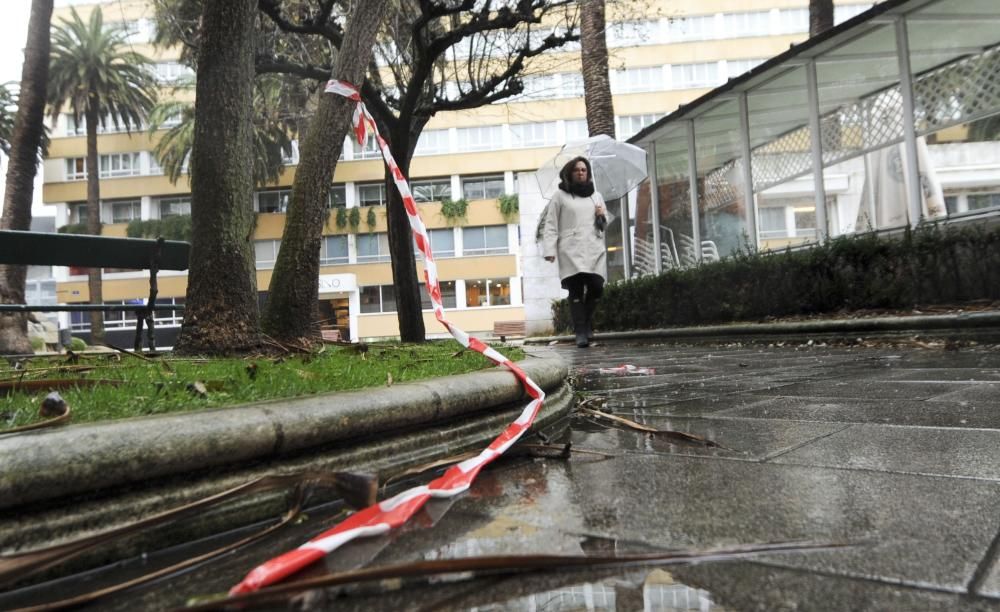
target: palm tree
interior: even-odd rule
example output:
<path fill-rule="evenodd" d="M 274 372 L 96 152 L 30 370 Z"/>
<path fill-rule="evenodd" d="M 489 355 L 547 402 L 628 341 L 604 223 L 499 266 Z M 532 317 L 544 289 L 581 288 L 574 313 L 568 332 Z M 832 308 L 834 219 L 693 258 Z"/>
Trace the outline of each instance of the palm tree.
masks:
<path fill-rule="evenodd" d="M 809 34 L 811 38 L 833 27 L 834 23 L 834 5 L 833 0 L 809 0 Z"/>
<path fill-rule="evenodd" d="M 127 132 L 139 127 L 155 104 L 156 82 L 150 69 L 151 60 L 132 50 L 127 41 L 127 31 L 120 25 L 104 24 L 101 8 L 97 7 L 85 23 L 74 8 L 70 19 L 62 19 L 60 25 L 53 31 L 48 99 L 54 121 L 66 105 L 76 121 L 83 117 L 86 124 L 87 215 L 88 233 L 99 234 L 101 229 L 97 125 L 106 126 L 109 119 L 116 127 L 124 127 Z M 89 275 L 90 302 L 101 303 L 102 297 L 100 269 L 91 269 Z M 91 316 L 92 341 L 103 340 L 103 314 L 95 311 Z"/>
<path fill-rule="evenodd" d="M 584 84 L 584 95 L 589 136 L 605 134 L 614 138 L 615 132 L 613 101 L 610 88 L 608 51 L 606 41 L 605 0 L 580 0 L 581 11 L 580 34 L 582 71 Z"/>
<path fill-rule="evenodd" d="M 45 96 L 50 54 L 49 32 L 54 0 L 33 0 L 29 22 L 16 114 L 12 121 L 9 137 L 11 156 L 7 172 L 3 211 L 0 217 L 0 229 L 26 230 L 30 228 L 34 182 L 38 167 L 38 150 L 44 138 L 43 122 L 45 107 Z M 24 315 L 10 313 L 0 316 L 0 354 L 31 353 Z M 25 303 L 26 266 L 0 265 L 0 303 Z"/>
<path fill-rule="evenodd" d="M 292 108 L 297 103 L 289 98 L 290 88 L 277 75 L 266 75 L 255 80 L 253 100 L 253 122 L 254 126 L 253 145 L 253 182 L 260 187 L 277 181 L 284 166 L 286 158 L 292 156 L 294 139 L 304 110 Z M 172 120 L 176 121 L 165 133 L 153 149 L 153 154 L 171 183 L 176 183 L 181 174 L 188 173 L 188 167 L 194 136 L 194 103 L 180 100 L 166 100 L 157 104 L 150 114 L 148 131 L 150 135 L 166 126 Z M 189 79 L 177 86 L 182 88 L 194 86 L 194 81 Z"/>

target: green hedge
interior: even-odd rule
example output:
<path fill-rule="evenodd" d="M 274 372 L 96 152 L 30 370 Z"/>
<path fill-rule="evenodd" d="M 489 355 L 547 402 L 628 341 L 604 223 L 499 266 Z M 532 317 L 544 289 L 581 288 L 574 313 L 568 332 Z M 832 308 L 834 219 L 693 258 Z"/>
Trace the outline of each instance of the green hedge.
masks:
<path fill-rule="evenodd" d="M 831 239 L 827 244 L 806 250 L 771 253 L 741 253 L 718 262 L 607 285 L 595 316 L 595 327 L 602 330 L 626 330 L 758 320 L 768 317 L 881 308 L 906 308 L 934 304 L 958 304 L 975 300 L 1000 298 L 1000 227 L 939 228 L 931 225 L 893 238 L 869 234 Z M 553 304 L 555 329 L 570 329 L 568 307 L 564 299 Z"/>
<path fill-rule="evenodd" d="M 192 230 L 191 215 L 174 215 L 162 219 L 134 220 L 129 223 L 126 229 L 127 236 L 135 238 L 157 238 L 161 236 L 165 239 L 186 241 L 190 242 Z"/>

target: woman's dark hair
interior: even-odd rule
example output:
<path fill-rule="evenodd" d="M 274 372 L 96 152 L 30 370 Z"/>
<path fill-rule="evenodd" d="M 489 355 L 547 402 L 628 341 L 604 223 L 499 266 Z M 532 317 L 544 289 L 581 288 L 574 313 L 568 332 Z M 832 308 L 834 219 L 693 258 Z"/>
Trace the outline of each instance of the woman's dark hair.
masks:
<path fill-rule="evenodd" d="M 593 192 L 593 183 L 592 168 L 589 160 L 582 156 L 578 156 L 564 165 L 559 174 L 560 180 L 559 189 L 565 192 L 577 195 L 583 197 L 589 197 Z M 587 171 L 587 183 L 583 185 L 574 184 L 572 176 L 573 170 L 577 163 L 582 161 L 586 165 Z"/>

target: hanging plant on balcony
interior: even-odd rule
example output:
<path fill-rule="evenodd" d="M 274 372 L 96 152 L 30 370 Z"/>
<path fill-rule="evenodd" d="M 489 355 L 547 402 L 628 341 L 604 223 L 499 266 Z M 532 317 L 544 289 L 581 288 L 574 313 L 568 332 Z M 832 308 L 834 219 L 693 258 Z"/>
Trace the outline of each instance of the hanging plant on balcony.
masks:
<path fill-rule="evenodd" d="M 347 217 L 348 225 L 350 226 L 351 230 L 356 232 L 359 226 L 360 222 L 360 210 L 358 207 L 354 207 L 349 210 Z"/>
<path fill-rule="evenodd" d="M 497 201 L 500 212 L 504 219 L 509 223 L 516 222 L 519 212 L 519 198 L 517 194 L 505 195 L 500 196 Z"/>
<path fill-rule="evenodd" d="M 449 198 L 443 198 L 441 201 L 441 214 L 449 225 L 462 224 L 465 222 L 468 208 L 468 202 L 466 199 L 452 200 Z"/>
<path fill-rule="evenodd" d="M 336 209 L 335 216 L 335 221 L 336 227 L 340 229 L 344 229 L 347 225 L 348 221 L 348 214 L 346 208 L 341 207 Z"/>
<path fill-rule="evenodd" d="M 175 240 L 190 241 L 192 233 L 191 215 L 173 215 L 162 219 L 132 220 L 126 228 L 126 236 L 136 238 L 149 238 L 154 239 L 160 237 L 169 240 Z"/>
<path fill-rule="evenodd" d="M 366 217 L 366 223 L 370 232 L 373 231 L 377 223 L 376 213 L 374 207 L 368 207 Z"/>

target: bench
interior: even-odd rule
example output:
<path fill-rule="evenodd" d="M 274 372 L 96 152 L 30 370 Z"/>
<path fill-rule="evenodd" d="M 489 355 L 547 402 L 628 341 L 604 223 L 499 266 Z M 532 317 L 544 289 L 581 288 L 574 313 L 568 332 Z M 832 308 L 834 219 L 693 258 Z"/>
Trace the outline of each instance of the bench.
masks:
<path fill-rule="evenodd" d="M 157 274 L 159 270 L 187 270 L 190 256 L 190 243 L 155 239 L 122 238 L 87 235 L 48 233 L 11 230 L 0 230 L 0 264 L 19 265 L 44 265 L 98 268 L 145 269 L 150 271 L 150 293 L 146 304 L 124 305 L 85 304 L 47 305 L 0 304 L 0 312 L 75 312 L 98 311 L 104 312 L 131 311 L 136 312 L 136 330 L 134 350 L 141 350 L 143 324 L 147 329 L 147 343 L 151 351 L 155 350 L 154 311 L 174 311 L 183 309 L 183 305 L 156 305 L 157 289 Z"/>
<path fill-rule="evenodd" d="M 517 338 L 524 338 L 526 335 L 526 325 L 524 320 L 519 321 L 498 321 L 494 322 L 493 331 L 493 335 L 500 338 L 501 342 L 505 342 L 508 337 Z"/>

